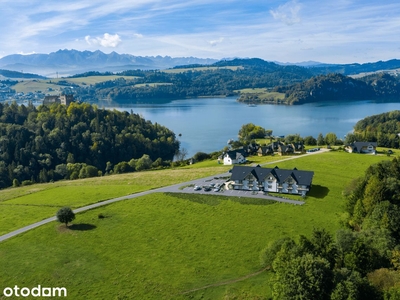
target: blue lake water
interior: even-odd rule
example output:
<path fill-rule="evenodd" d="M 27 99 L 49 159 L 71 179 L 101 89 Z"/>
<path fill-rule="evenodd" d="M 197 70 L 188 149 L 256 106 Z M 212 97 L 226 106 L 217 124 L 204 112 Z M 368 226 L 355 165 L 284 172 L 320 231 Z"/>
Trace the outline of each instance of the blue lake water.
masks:
<path fill-rule="evenodd" d="M 210 153 L 219 150 L 226 146 L 229 139 L 237 139 L 238 132 L 243 124 L 252 123 L 273 130 L 273 135 L 299 134 L 304 137 L 310 135 L 317 137 L 319 133 L 325 134 L 333 131 L 339 138 L 343 138 L 347 133 L 352 131 L 357 121 L 368 116 L 394 110 L 400 110 L 400 103 L 378 102 L 374 101 L 328 102 L 291 106 L 281 105 L 259 105 L 252 107 L 236 101 L 236 97 L 229 98 L 202 98 L 177 100 L 164 104 L 138 104 L 108 105 L 103 106 L 107 108 L 114 108 L 118 110 L 132 111 L 155 123 L 156 122 L 167 127 L 175 132 L 181 142 L 181 147 L 187 148 L 189 157 L 199 151 Z"/>

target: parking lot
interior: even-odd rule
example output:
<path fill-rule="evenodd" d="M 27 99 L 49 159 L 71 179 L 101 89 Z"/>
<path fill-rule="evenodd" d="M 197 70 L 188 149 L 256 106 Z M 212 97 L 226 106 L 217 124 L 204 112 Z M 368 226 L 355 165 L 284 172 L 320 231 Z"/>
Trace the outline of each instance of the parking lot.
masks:
<path fill-rule="evenodd" d="M 265 194 L 261 191 L 259 192 L 239 190 L 231 190 L 227 189 L 226 182 L 229 181 L 230 173 L 226 173 L 218 175 L 200 179 L 175 185 L 161 189 L 165 192 L 182 193 L 191 193 L 213 195 L 254 198 L 270 200 L 287 203 L 298 205 L 304 204 L 304 201 L 293 200 L 275 196 L 272 194 Z M 218 184 L 223 185 L 219 191 L 214 191 L 214 186 Z M 195 186 L 202 187 L 198 190 L 195 190 Z M 204 189 L 204 187 L 211 187 L 211 190 Z"/>

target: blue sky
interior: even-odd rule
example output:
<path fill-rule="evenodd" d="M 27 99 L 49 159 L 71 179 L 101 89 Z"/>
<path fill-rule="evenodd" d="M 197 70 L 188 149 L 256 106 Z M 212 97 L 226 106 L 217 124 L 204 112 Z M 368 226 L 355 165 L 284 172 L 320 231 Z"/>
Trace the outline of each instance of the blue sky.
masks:
<path fill-rule="evenodd" d="M 316 61 L 328 63 L 360 63 L 400 58 L 400 1 L 361 1 L 339 0 L 332 1 L 308 0 L 274 1 L 244 0 L 113 0 L 66 0 L 62 1 L 44 0 L 0 0 L 0 57 L 11 54 L 49 53 L 62 49 L 70 49 L 124 53 L 143 56 L 191 56 L 204 58 L 257 57 L 271 61 L 289 62 Z"/>

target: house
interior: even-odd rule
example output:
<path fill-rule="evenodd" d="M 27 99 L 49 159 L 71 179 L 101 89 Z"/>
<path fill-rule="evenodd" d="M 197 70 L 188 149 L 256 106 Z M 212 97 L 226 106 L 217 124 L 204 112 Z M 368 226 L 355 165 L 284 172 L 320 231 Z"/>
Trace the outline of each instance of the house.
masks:
<path fill-rule="evenodd" d="M 276 151 L 280 154 L 278 155 L 286 155 L 293 154 L 295 150 L 294 149 L 292 145 L 290 143 L 289 145 L 279 144 L 278 149 L 278 151 Z"/>
<path fill-rule="evenodd" d="M 314 173 L 313 171 L 304 171 L 295 169 L 291 170 L 275 168 L 263 168 L 259 166 L 254 167 L 246 166 L 234 166 L 231 171 L 231 187 L 235 190 L 260 191 L 265 192 L 274 192 L 300 195 L 305 196 L 308 191 L 310 190 Z"/>
<path fill-rule="evenodd" d="M 223 164 L 225 165 L 229 165 L 245 163 L 247 161 L 245 157 L 246 155 L 246 151 L 243 149 L 239 149 L 235 150 L 232 150 L 228 151 L 221 155 L 218 159 L 218 161 L 223 160 Z"/>
<path fill-rule="evenodd" d="M 269 146 L 274 150 L 272 151 L 278 151 L 279 147 L 282 145 L 284 145 L 282 142 L 276 141 L 268 145 Z"/>
<path fill-rule="evenodd" d="M 50 105 L 54 103 L 56 103 L 68 106 L 70 103 L 74 101 L 73 95 L 46 95 L 43 101 L 43 105 Z"/>
<path fill-rule="evenodd" d="M 377 143 L 375 142 L 355 142 L 350 145 L 345 146 L 345 150 L 351 153 L 355 152 L 356 153 L 370 153 L 375 154 L 376 152 Z"/>
<path fill-rule="evenodd" d="M 301 142 L 295 142 L 291 144 L 294 150 L 294 152 L 304 153 L 303 152 L 305 151 L 304 146 L 305 145 Z"/>
<path fill-rule="evenodd" d="M 272 155 L 274 152 L 271 146 L 261 146 L 257 151 L 258 156 Z"/>

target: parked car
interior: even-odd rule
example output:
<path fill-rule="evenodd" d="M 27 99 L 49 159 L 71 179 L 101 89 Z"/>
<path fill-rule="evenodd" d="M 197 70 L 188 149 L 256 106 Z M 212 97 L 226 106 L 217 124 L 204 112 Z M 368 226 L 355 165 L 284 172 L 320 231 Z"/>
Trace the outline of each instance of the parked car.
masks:
<path fill-rule="evenodd" d="M 195 185 L 194 187 L 194 191 L 198 191 L 202 189 L 200 186 Z"/>

